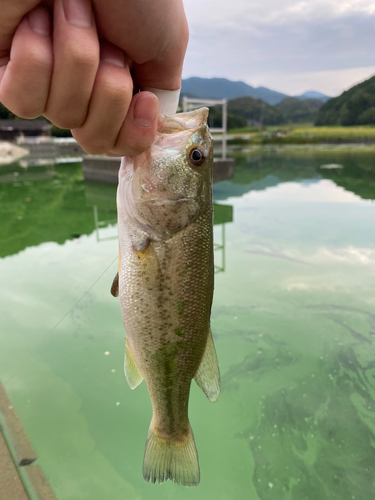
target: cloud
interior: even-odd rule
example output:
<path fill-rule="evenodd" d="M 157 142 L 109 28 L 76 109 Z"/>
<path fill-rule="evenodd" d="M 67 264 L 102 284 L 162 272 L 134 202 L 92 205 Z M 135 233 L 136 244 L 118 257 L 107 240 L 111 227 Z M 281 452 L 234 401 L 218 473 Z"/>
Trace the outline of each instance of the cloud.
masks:
<path fill-rule="evenodd" d="M 259 2 L 244 0 L 206 0 L 200 3 L 196 0 L 186 0 L 185 5 L 190 27 L 191 36 L 183 76 L 218 76 L 243 80 L 252 85 L 263 85 L 294 95 L 313 88 L 332 95 L 340 93 L 363 77 L 370 76 L 374 63 L 372 48 L 375 44 L 375 3 L 371 0 L 352 0 L 344 1 L 330 0 L 309 2 L 292 0 L 266 0 Z M 281 88 L 277 83 L 289 80 L 288 88 Z M 332 75 L 340 75 L 343 80 L 331 82 Z M 309 74 L 313 77 L 311 84 L 306 79 Z M 294 75 L 293 81 L 287 76 Z"/>
<path fill-rule="evenodd" d="M 285 202 L 290 203 L 291 199 L 295 203 L 346 203 L 344 204 L 353 203 L 368 206 L 373 204 L 373 200 L 364 200 L 359 196 L 336 185 L 333 181 L 326 179 L 321 179 L 315 182 L 308 184 L 297 182 L 287 182 L 273 186 L 261 191 L 250 191 L 242 196 L 252 201 L 263 202 Z"/>
<path fill-rule="evenodd" d="M 201 26 L 213 23 L 220 29 L 225 28 L 246 29 L 254 25 L 277 26 L 303 21 L 329 20 L 360 15 L 375 15 L 375 5 L 373 0 L 350 0 L 346 1 L 336 0 L 316 0 L 312 1 L 280 0 L 234 0 L 230 1 L 226 0 L 185 0 L 184 4 L 187 15 L 191 24 Z"/>
<path fill-rule="evenodd" d="M 375 75 L 375 66 L 352 68 L 340 70 L 334 70 L 310 72 L 301 72 L 295 73 L 278 71 L 274 73 L 260 74 L 255 78 L 248 77 L 243 79 L 251 81 L 254 86 L 260 86 L 266 81 L 271 81 L 273 89 L 289 94 L 298 95 L 307 90 L 313 90 L 317 89 L 329 96 L 335 96 L 355 85 Z"/>

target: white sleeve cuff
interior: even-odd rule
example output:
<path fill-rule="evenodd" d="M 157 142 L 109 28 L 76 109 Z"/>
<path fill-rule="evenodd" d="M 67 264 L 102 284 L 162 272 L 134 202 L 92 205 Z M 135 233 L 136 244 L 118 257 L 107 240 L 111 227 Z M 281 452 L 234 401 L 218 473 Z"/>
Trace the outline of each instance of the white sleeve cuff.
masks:
<path fill-rule="evenodd" d="M 158 97 L 159 103 L 159 113 L 164 115 L 175 114 L 177 110 L 179 101 L 180 91 L 182 89 L 174 90 L 166 90 L 158 89 L 150 87 L 146 87 L 141 90 L 153 92 Z"/>

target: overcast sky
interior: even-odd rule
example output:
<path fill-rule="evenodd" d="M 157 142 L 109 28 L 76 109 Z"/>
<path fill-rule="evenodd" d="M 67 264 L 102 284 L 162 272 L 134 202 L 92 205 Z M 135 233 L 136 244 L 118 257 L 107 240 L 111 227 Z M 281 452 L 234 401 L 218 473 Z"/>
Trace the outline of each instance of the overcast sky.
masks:
<path fill-rule="evenodd" d="M 263 86 L 292 95 L 300 94 L 308 90 L 316 90 L 331 96 L 339 95 L 342 91 L 375 74 L 375 0 L 313 0 L 309 2 L 296 0 L 183 0 L 190 27 L 190 41 L 185 61 L 183 77 L 197 76 L 204 77 L 225 77 L 232 80 L 241 80 L 253 86 Z"/>

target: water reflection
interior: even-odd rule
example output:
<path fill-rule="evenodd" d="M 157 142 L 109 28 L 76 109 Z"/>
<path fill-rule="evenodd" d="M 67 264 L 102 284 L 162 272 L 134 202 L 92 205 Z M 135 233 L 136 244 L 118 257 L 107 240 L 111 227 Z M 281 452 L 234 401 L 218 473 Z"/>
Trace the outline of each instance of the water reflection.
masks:
<path fill-rule="evenodd" d="M 214 186 L 215 200 L 224 199 L 228 196 L 240 196 L 252 190 L 263 190 L 287 182 L 315 182 L 321 179 L 329 179 L 346 190 L 355 193 L 363 199 L 375 199 L 375 168 L 374 153 L 367 151 L 327 150 L 291 150 L 283 149 L 281 150 L 274 150 L 250 153 L 239 153 L 235 154 L 236 166 L 235 176 L 231 182 L 224 182 Z M 343 168 L 337 169 L 321 168 L 329 164 L 339 164 Z"/>
<path fill-rule="evenodd" d="M 16 252 L 28 246 L 38 244 L 48 240 L 62 243 L 76 234 L 90 234 L 95 230 L 100 240 L 100 229 L 113 224 L 116 218 L 115 195 L 115 187 L 91 185 L 83 183 L 80 163 L 34 166 L 26 169 L 17 164 L 0 167 L 1 213 L 4 222 L 1 226 L 1 257 Z M 235 154 L 236 164 L 235 178 L 214 185 L 214 199 L 219 202 L 230 197 L 238 197 L 250 192 L 261 191 L 291 181 L 305 184 L 317 182 L 322 179 L 329 179 L 346 190 L 358 195 L 362 199 L 375 199 L 375 163 L 372 153 L 364 152 L 355 153 L 339 152 L 297 152 L 293 151 L 288 154 L 277 152 L 262 154 Z M 220 222 L 218 217 L 224 216 L 221 208 L 215 206 L 215 224 L 227 223 L 231 221 L 231 209 L 226 213 L 224 222 Z M 341 169 L 324 169 L 319 167 L 332 163 L 343 165 Z"/>
<path fill-rule="evenodd" d="M 223 393 L 217 405 L 203 404 L 204 396 L 193 386 L 190 411 L 200 457 L 202 480 L 197 496 L 205 500 L 220 498 L 244 500 L 319 500 L 328 498 L 372 500 L 374 491 L 375 443 L 375 245 L 373 235 L 375 214 L 375 169 L 374 152 L 280 151 L 237 153 L 235 178 L 214 185 L 215 209 L 215 262 L 217 269 L 212 325 L 222 373 Z M 151 410 L 143 387 L 130 394 L 122 373 L 124 334 L 118 302 L 108 294 L 117 263 L 101 276 L 116 256 L 118 248 L 115 238 L 115 187 L 84 185 L 80 164 L 0 170 L 0 261 L 1 285 L 0 375 L 39 455 L 39 463 L 49 478 L 59 500 L 77 499 L 92 500 L 133 498 L 159 500 L 196 497 L 197 493 L 168 483 L 159 488 L 144 483 L 139 468 Z M 48 333 L 100 276 L 100 280 L 48 337 Z M 335 163 L 343 168 L 320 168 Z"/>

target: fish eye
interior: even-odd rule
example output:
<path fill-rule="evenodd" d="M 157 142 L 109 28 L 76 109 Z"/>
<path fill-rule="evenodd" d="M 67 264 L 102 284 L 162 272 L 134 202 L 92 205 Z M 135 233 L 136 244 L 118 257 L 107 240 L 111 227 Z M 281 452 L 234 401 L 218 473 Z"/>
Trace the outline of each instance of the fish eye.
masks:
<path fill-rule="evenodd" d="M 205 162 L 206 158 L 203 151 L 199 148 L 194 148 L 190 150 L 189 155 L 189 160 L 192 165 L 197 167 L 202 165 Z"/>

